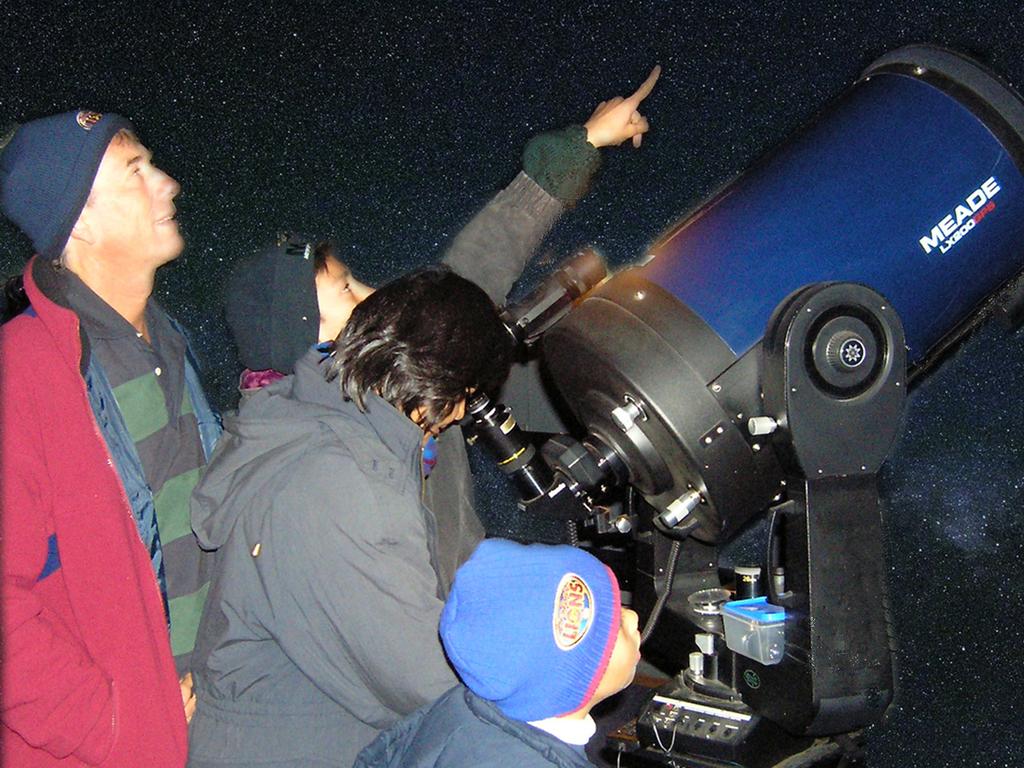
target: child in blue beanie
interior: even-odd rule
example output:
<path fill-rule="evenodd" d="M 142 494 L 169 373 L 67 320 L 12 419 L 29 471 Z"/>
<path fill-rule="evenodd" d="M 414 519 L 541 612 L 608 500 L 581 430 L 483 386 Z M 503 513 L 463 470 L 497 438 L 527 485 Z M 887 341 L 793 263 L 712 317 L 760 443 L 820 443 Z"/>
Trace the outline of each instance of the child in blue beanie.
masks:
<path fill-rule="evenodd" d="M 593 556 L 572 546 L 524 545 L 498 538 L 483 541 L 458 572 L 440 621 L 440 635 L 449 660 L 464 683 L 380 735 L 356 760 L 356 768 L 467 768 L 477 766 L 528 768 L 535 766 L 590 766 L 583 749 L 597 728 L 589 713 L 593 706 L 626 687 L 632 681 L 640 656 L 637 614 L 621 607 L 617 580 L 610 570 Z"/>

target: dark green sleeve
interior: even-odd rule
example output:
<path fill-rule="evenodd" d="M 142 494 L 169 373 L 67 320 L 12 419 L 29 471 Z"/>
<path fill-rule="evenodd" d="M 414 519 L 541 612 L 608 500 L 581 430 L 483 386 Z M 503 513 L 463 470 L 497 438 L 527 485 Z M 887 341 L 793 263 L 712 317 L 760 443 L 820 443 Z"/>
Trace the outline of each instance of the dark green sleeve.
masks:
<path fill-rule="evenodd" d="M 575 125 L 563 129 L 545 132 L 533 137 L 527 144 L 523 154 L 523 168 L 525 173 L 547 192 L 565 204 L 571 206 L 584 196 L 593 177 L 600 165 L 600 152 L 586 140 L 586 131 L 583 126 Z"/>
<path fill-rule="evenodd" d="M 539 134 L 529 141 L 524 151 L 524 169 L 509 186 L 492 199 L 459 233 L 443 259 L 459 274 L 481 286 L 497 304 L 504 304 L 507 294 L 556 221 L 566 209 L 582 197 L 600 163 L 599 151 L 586 141 L 586 131 L 581 125 Z"/>

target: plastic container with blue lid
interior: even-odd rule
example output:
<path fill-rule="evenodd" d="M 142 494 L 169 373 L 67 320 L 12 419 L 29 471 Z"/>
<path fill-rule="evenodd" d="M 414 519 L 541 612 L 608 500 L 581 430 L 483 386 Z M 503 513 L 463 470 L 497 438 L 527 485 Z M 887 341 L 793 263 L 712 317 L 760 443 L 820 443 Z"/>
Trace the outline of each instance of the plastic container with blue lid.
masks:
<path fill-rule="evenodd" d="M 767 597 L 762 597 L 731 601 L 725 604 L 722 611 L 727 646 L 737 653 L 766 665 L 778 664 L 785 654 L 785 609 L 767 602 Z"/>

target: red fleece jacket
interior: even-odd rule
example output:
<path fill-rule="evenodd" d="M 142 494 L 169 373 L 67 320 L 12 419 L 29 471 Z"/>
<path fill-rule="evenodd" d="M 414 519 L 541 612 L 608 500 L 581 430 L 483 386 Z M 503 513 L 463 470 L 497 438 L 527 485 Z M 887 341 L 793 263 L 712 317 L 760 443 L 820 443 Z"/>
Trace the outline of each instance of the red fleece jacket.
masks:
<path fill-rule="evenodd" d="M 0 551 L 2 614 L 0 628 L 2 712 L 0 763 L 5 766 L 137 766 L 179 768 L 187 762 L 186 725 L 162 604 L 150 560 L 138 534 L 128 501 L 92 412 L 79 366 L 82 352 L 76 315 L 43 296 L 31 276 L 34 259 L 25 270 L 25 288 L 36 315 L 24 314 L 0 328 Z M 59 568 L 52 552 L 54 539 L 59 556 Z"/>

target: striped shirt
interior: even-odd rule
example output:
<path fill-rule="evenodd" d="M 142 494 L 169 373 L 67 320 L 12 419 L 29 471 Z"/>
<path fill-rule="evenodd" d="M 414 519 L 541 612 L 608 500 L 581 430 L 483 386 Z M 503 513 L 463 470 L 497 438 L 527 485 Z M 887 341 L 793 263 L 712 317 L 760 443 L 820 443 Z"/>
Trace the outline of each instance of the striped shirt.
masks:
<path fill-rule="evenodd" d="M 165 595 L 172 649 L 180 675 L 188 671 L 212 567 L 212 554 L 201 551 L 192 533 L 189 514 L 189 499 L 205 461 L 197 423 L 184 379 L 186 342 L 151 298 L 144 314 L 149 341 L 71 272 L 62 269 L 64 295 L 70 307 L 77 313 L 93 354 L 111 383 L 116 402 L 131 436 L 154 499 L 157 523 L 150 552 L 158 580 Z"/>

